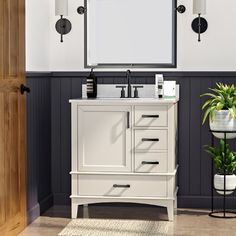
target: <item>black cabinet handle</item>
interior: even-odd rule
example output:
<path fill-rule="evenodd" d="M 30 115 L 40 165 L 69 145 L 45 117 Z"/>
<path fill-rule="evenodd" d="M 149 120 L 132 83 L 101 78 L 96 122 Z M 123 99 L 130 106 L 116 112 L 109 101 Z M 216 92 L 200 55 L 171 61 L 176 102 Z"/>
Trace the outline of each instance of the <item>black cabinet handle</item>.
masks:
<path fill-rule="evenodd" d="M 149 165 L 157 165 L 160 163 L 157 161 L 152 161 L 154 162 L 150 161 L 142 161 L 142 165 L 148 164 Z"/>
<path fill-rule="evenodd" d="M 148 141 L 149 142 L 157 142 L 160 140 L 157 138 L 142 138 L 142 142 Z"/>
<path fill-rule="evenodd" d="M 22 94 L 23 96 L 24 92 L 30 93 L 30 88 L 26 86 L 23 84 L 21 84 L 20 89 L 21 94 Z"/>
<path fill-rule="evenodd" d="M 125 185 L 114 184 L 113 187 L 116 188 L 130 188 L 130 185 L 129 184 Z"/>
<path fill-rule="evenodd" d="M 159 115 L 142 115 L 142 118 L 159 118 Z"/>
<path fill-rule="evenodd" d="M 130 127 L 130 112 L 127 112 L 127 129 L 131 128 Z"/>

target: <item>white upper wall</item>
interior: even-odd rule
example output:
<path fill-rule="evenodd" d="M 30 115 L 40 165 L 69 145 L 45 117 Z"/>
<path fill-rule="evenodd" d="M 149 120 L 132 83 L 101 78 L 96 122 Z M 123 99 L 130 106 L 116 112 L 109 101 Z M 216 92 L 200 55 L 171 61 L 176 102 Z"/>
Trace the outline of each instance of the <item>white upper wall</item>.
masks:
<path fill-rule="evenodd" d="M 192 0 L 180 0 L 177 5 L 184 4 L 188 10 L 183 14 L 177 14 L 177 69 L 168 69 L 170 71 L 174 70 L 183 71 L 236 71 L 236 0 L 227 0 L 226 6 L 226 10 L 222 12 L 222 0 L 207 0 L 207 14 L 203 16 L 208 20 L 209 28 L 205 33 L 201 35 L 202 40 L 199 44 L 197 40 L 197 34 L 192 31 L 191 26 L 192 20 L 197 16 L 192 14 Z M 60 36 L 55 29 L 55 23 L 60 18 L 55 16 L 54 4 L 54 0 L 43 0 L 39 1 L 33 0 L 27 0 L 27 71 L 79 71 L 84 70 L 84 16 L 78 14 L 77 11 L 78 6 L 83 5 L 83 0 L 69 0 L 69 15 L 67 18 L 72 22 L 72 30 L 69 34 L 64 36 L 64 43 L 60 43 Z"/>
<path fill-rule="evenodd" d="M 49 61 L 50 57 L 49 53 L 50 43 L 50 30 L 49 17 L 50 19 L 49 2 L 51 0 L 26 0 L 26 71 L 50 71 L 50 63 Z"/>
<path fill-rule="evenodd" d="M 50 65 L 51 71 L 76 71 L 83 70 L 84 66 L 84 45 L 84 15 L 78 15 L 77 10 L 78 6 L 84 5 L 84 0 L 68 0 L 69 4 L 68 11 L 68 15 L 66 18 L 70 20 L 72 24 L 72 29 L 70 33 L 64 36 L 64 41 L 62 44 L 60 41 L 60 35 L 56 32 L 55 28 L 55 24 L 59 17 L 60 16 L 55 16 L 55 0 L 50 0 L 50 38 L 51 42 L 50 47 Z"/>

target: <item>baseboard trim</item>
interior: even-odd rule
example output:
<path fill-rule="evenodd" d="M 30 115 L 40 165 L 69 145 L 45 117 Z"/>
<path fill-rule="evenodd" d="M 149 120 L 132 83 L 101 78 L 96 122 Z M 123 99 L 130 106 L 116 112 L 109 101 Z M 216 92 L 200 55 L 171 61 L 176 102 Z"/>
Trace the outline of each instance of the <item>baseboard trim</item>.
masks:
<path fill-rule="evenodd" d="M 42 214 L 46 211 L 53 206 L 53 196 L 54 195 L 50 194 L 41 201 L 40 200 L 39 206 L 40 204 L 40 214 Z"/>
<path fill-rule="evenodd" d="M 37 203 L 36 205 L 27 211 L 27 223 L 28 225 L 32 223 L 32 222 L 40 216 L 40 205 Z"/>
<path fill-rule="evenodd" d="M 54 193 L 53 196 L 54 201 L 53 204 L 56 205 L 70 205 L 71 203 L 70 194 L 64 193 Z"/>
<path fill-rule="evenodd" d="M 211 207 L 211 196 L 178 196 L 178 208 L 203 208 L 210 209 Z M 226 207 L 229 209 L 236 209 L 236 196 L 229 196 L 231 197 L 226 197 Z M 214 199 L 214 208 L 222 208 L 223 204 L 223 196 L 215 196 Z"/>

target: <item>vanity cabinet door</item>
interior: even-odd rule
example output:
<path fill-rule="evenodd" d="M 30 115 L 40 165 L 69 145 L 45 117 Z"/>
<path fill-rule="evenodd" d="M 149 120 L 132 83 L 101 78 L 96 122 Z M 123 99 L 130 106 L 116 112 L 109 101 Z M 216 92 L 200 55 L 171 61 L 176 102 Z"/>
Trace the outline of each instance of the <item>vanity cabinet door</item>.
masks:
<path fill-rule="evenodd" d="M 127 106 L 79 106 L 78 110 L 78 167 L 79 171 L 89 171 L 93 172 L 102 171 L 108 171 L 126 172 L 131 171 L 131 124 L 130 126 L 131 118 L 131 107 Z"/>

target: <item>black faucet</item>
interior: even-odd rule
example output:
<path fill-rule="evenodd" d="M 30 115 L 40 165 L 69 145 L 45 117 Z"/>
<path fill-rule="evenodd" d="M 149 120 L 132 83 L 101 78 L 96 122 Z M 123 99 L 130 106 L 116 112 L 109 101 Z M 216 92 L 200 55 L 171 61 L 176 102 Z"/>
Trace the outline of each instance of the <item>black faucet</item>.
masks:
<path fill-rule="evenodd" d="M 127 93 L 128 91 L 127 98 L 131 98 L 132 96 L 132 95 L 131 92 L 132 94 L 131 90 L 132 92 L 131 87 L 131 83 L 130 79 L 131 75 L 130 77 L 131 72 L 132 71 L 128 70 L 126 72 L 127 83 L 128 87 Z"/>
<path fill-rule="evenodd" d="M 126 86 L 125 85 L 117 86 L 115 87 L 117 88 L 121 88 L 121 94 L 120 98 L 132 98 L 132 92 L 131 79 L 130 81 L 131 75 L 131 71 L 129 70 L 126 71 L 127 85 L 127 97 L 125 97 L 125 90 Z M 134 92 L 134 98 L 138 98 L 139 97 L 138 94 L 138 88 L 143 88 L 143 86 L 137 85 L 133 87 L 135 88 Z"/>

